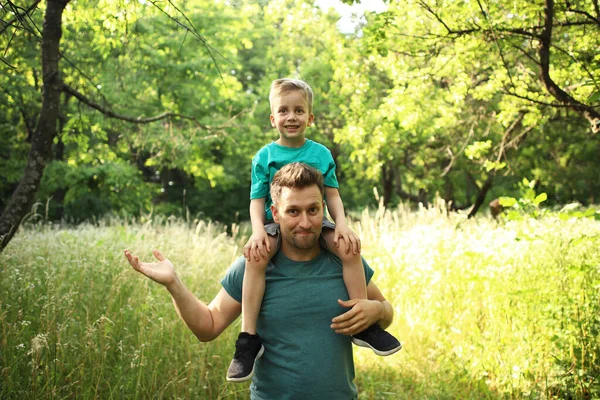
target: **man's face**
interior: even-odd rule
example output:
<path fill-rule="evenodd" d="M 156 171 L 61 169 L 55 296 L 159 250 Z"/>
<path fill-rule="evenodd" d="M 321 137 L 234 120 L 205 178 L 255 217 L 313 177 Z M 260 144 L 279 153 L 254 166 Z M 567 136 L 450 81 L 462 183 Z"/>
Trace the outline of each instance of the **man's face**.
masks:
<path fill-rule="evenodd" d="M 321 233 L 324 208 L 323 198 L 317 185 L 313 185 L 302 189 L 283 188 L 280 199 L 277 205 L 273 205 L 272 209 L 274 221 L 280 224 L 282 240 L 282 246 L 287 245 L 290 250 L 313 250 L 319 246 L 318 240 Z"/>
<path fill-rule="evenodd" d="M 279 132 L 282 145 L 293 145 L 297 143 L 304 143 L 305 133 L 306 127 L 310 125 L 314 118 L 313 114 L 309 112 L 307 100 L 299 90 L 285 92 L 273 99 L 272 108 L 272 113 L 270 117 L 272 126 L 276 128 Z"/>

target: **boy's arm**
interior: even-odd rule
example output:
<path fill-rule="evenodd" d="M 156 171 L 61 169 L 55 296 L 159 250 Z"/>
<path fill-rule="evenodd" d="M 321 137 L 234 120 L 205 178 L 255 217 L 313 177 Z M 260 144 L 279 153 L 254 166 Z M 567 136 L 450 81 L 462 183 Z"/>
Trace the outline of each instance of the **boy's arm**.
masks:
<path fill-rule="evenodd" d="M 265 220 L 265 198 L 257 198 L 250 201 L 250 214 L 252 230 L 252 235 L 244 246 L 243 251 L 244 256 L 248 261 L 252 255 L 257 262 L 261 256 L 262 257 L 267 260 L 267 254 L 271 251 L 268 236 L 264 228 Z"/>
<path fill-rule="evenodd" d="M 256 199 L 252 199 L 250 203 L 250 216 L 252 227 L 252 232 L 257 232 L 264 229 L 265 219 L 265 206 L 266 198 L 258 198 Z"/>
<path fill-rule="evenodd" d="M 339 247 L 338 239 L 343 238 L 346 242 L 346 253 L 350 252 L 351 249 L 355 254 L 360 253 L 361 249 L 361 243 L 359 238 L 347 225 L 344 207 L 338 189 L 336 188 L 325 186 L 325 196 L 328 210 L 336 226 L 335 231 L 334 243 Z"/>

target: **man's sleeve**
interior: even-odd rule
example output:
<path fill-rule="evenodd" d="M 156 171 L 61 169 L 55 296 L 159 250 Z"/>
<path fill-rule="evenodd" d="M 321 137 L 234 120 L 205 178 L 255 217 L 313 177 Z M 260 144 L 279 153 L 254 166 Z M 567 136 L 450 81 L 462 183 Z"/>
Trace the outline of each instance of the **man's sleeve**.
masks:
<path fill-rule="evenodd" d="M 230 296 L 235 300 L 241 303 L 242 301 L 242 292 L 243 280 L 245 269 L 245 259 L 242 255 L 231 264 L 224 277 L 221 281 L 221 285 Z"/>
<path fill-rule="evenodd" d="M 364 270 L 365 272 L 366 282 L 367 286 L 373 276 L 374 274 L 374 270 L 370 267 L 365 259 L 361 256 L 362 261 Z"/>
<path fill-rule="evenodd" d="M 251 184 L 250 199 L 268 198 L 269 189 L 269 173 L 265 156 L 264 151 L 260 150 L 254 157 L 252 161 Z"/>

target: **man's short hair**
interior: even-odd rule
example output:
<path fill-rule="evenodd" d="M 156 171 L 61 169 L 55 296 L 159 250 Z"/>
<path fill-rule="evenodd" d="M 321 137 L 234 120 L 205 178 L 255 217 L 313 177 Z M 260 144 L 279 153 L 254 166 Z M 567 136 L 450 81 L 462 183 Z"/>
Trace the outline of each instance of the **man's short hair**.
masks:
<path fill-rule="evenodd" d="M 283 95 L 281 94 L 287 93 L 293 91 L 297 91 L 301 92 L 304 97 L 307 101 L 308 105 L 308 114 L 312 114 L 313 104 L 313 100 L 314 96 L 313 92 L 311 88 L 307 83 L 303 81 L 298 79 L 282 78 L 273 81 L 270 88 L 269 99 L 272 112 L 272 105 L 275 98 Z"/>
<path fill-rule="evenodd" d="M 277 206 L 281 198 L 282 188 L 303 189 L 312 185 L 317 185 L 323 198 L 324 195 L 324 179 L 322 173 L 318 170 L 306 164 L 298 162 L 294 162 L 286 165 L 279 170 L 274 176 L 271 185 L 270 190 L 271 198 L 274 204 Z"/>

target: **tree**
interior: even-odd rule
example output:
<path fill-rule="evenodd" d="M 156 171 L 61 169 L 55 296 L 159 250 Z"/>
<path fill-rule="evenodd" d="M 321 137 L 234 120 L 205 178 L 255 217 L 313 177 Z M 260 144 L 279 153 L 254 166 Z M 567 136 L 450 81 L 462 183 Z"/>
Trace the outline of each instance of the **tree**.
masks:
<path fill-rule="evenodd" d="M 596 133 L 600 132 L 600 113 L 591 105 L 585 104 L 585 99 L 589 98 L 593 90 L 599 90 L 598 78 L 594 74 L 594 55 L 599 43 L 598 38 L 600 31 L 600 8 L 597 0 L 559 2 L 557 7 L 554 0 L 547 0 L 531 3 L 518 9 L 503 3 L 483 3 L 477 0 L 477 9 L 471 10 L 471 14 L 463 23 L 450 9 L 443 10 L 424 1 L 416 1 L 422 9 L 438 21 L 440 26 L 438 31 L 429 33 L 443 40 L 454 40 L 463 36 L 477 36 L 490 43 L 501 58 L 506 75 L 502 80 L 502 87 L 506 94 L 534 103 L 557 108 L 567 107 L 582 116 L 589 122 L 592 132 Z M 527 85 L 517 83 L 518 74 L 534 72 L 537 65 L 538 82 L 529 80 Z M 516 71 L 518 56 L 526 57 L 530 61 L 529 65 L 524 65 L 525 72 Z M 544 88 L 546 93 L 555 99 L 555 104 L 538 97 Z M 582 85 L 586 80 L 590 86 Z"/>
<path fill-rule="evenodd" d="M 42 81 L 43 89 L 42 104 L 35 130 L 33 131 L 28 159 L 23 175 L 18 185 L 0 218 L 0 251 L 2 251 L 13 237 L 23 218 L 31 208 L 46 165 L 51 158 L 52 143 L 56 134 L 56 128 L 62 84 L 59 67 L 59 47 L 62 34 L 62 14 L 69 0 L 48 0 L 46 8 L 42 33 L 42 41 L 41 45 L 42 53 Z M 25 18 L 32 8 L 25 10 L 25 15 L 16 16 L 13 24 L 9 23 L 6 27 L 17 23 L 21 18 Z"/>
<path fill-rule="evenodd" d="M 166 128 L 172 124 L 186 125 L 189 133 L 196 136 L 199 129 L 218 135 L 224 129 L 218 122 L 228 123 L 227 113 L 221 113 L 221 121 L 212 119 L 210 126 L 199 119 L 176 111 L 161 112 L 149 117 L 138 116 L 134 117 L 116 111 L 103 93 L 95 93 L 102 101 L 96 101 L 75 87 L 80 85 L 89 84 L 93 79 L 90 74 L 101 77 L 104 71 L 97 66 L 103 64 L 95 61 L 88 64 L 88 71 L 83 71 L 81 66 L 90 59 L 85 57 L 84 46 L 80 53 L 80 64 L 74 63 L 71 58 L 77 45 L 60 46 L 60 41 L 63 34 L 63 12 L 69 1 L 47 1 L 44 13 L 43 29 L 38 36 L 32 15 L 38 8 L 39 0 L 26 8 L 16 7 L 11 1 L 3 10 L 15 17 L 4 22 L 1 28 L 3 32 L 12 30 L 11 39 L 4 43 L 9 50 L 13 37 L 24 41 L 33 49 L 40 43 L 42 52 L 41 62 L 42 76 L 42 102 L 35 130 L 30 131 L 30 144 L 28 160 L 21 178 L 11 198 L 7 203 L 0 218 L 0 251 L 9 243 L 21 222 L 32 206 L 46 167 L 53 157 L 53 144 L 57 136 L 57 125 L 61 128 L 56 154 L 64 152 L 64 141 L 72 131 L 83 131 L 73 129 L 78 122 L 88 120 L 79 108 L 76 118 L 68 114 L 71 98 L 111 119 L 140 125 L 160 121 L 167 121 Z M 220 56 L 216 50 L 212 49 L 184 12 L 168 1 L 170 8 L 166 10 L 153 2 L 155 19 L 157 14 L 164 16 L 159 24 L 153 24 L 151 28 L 164 26 L 165 17 L 195 38 L 206 51 L 208 59 L 199 59 L 216 67 L 215 57 Z M 101 23 L 110 31 L 105 35 L 95 35 L 100 40 L 87 48 L 94 49 L 88 53 L 96 60 L 94 51 L 104 54 L 105 62 L 110 63 L 113 59 L 123 61 L 128 58 L 114 54 L 125 47 L 116 45 L 121 39 L 114 37 L 114 26 L 105 20 Z M 173 82 L 163 77 L 153 80 L 159 93 L 158 102 L 154 102 L 154 109 L 173 108 L 180 104 L 170 96 L 177 96 L 180 92 L 178 88 L 164 87 Z M 104 129 L 96 129 L 101 141 L 114 142 L 119 136 L 106 125 Z M 212 82 L 208 87 L 225 87 L 225 78 L 219 71 L 205 79 Z M 80 25 L 77 39 L 93 36 L 94 24 Z M 128 93 L 147 99 L 139 84 Z M 85 2 L 77 2 L 84 15 L 90 17 L 89 11 L 97 7 L 85 8 Z M 71 35 L 78 26 L 70 22 L 67 26 L 67 34 Z M 114 14 L 116 19 L 127 18 L 125 9 Z M 119 89 L 110 93 L 111 85 L 104 85 L 110 94 L 121 93 Z M 23 119 L 27 127 L 31 126 L 23 110 Z M 123 82 L 117 79 L 114 83 L 123 90 Z M 8 68 L 15 69 L 8 60 L 2 60 Z M 143 29 L 144 21 L 139 21 L 135 28 Z M 22 61 L 22 55 L 14 52 L 10 53 Z M 129 104 L 139 105 L 145 103 L 129 100 Z M 189 68 L 178 69 L 185 74 L 190 73 Z M 205 109 L 214 109 L 214 104 L 206 104 Z M 176 45 L 172 44 L 165 46 L 166 52 Z M 67 66 L 59 65 L 59 60 L 67 61 Z M 170 16 L 169 11 L 180 14 L 176 17 Z M 155 67 L 151 72 L 165 72 Z M 18 98 L 19 90 L 10 95 Z M 162 32 L 162 38 L 169 38 L 168 34 Z M 222 79 L 215 83 L 215 74 Z M 236 83 L 235 79 L 228 82 L 231 86 Z M 177 43 L 181 47 L 186 38 Z M 147 115 L 148 108 L 140 112 Z M 145 61 L 160 61 L 153 58 Z M 98 92 L 102 85 L 96 85 Z M 124 24 L 126 30 L 128 25 L 126 20 Z M 114 82 L 111 77 L 107 82 Z M 175 77 L 175 81 L 183 77 Z"/>
<path fill-rule="evenodd" d="M 471 208 L 472 216 L 488 193 L 493 193 L 499 181 L 502 190 L 508 190 L 524 176 L 542 180 L 543 189 L 555 192 L 554 201 L 564 201 L 568 198 L 584 202 L 593 191 L 574 186 L 571 171 L 575 168 L 589 176 L 596 174 L 598 164 L 587 155 L 592 148 L 598 149 L 598 137 L 580 129 L 585 121 L 593 133 L 597 131 L 597 106 L 584 103 L 597 88 L 595 49 L 599 47 L 598 32 L 596 2 L 574 2 L 554 8 L 552 2 L 517 3 L 390 1 L 388 11 L 369 15 L 363 30 L 363 64 L 345 74 L 347 78 L 354 79 L 364 87 L 362 100 L 351 101 L 346 112 L 350 123 L 339 134 L 339 140 L 352 148 L 351 156 L 363 169 L 366 159 L 370 178 L 382 182 L 385 203 L 394 203 L 394 198 L 418 201 L 420 192 L 438 193 L 456 208 Z M 560 173 L 554 160 L 559 160 Z"/>

